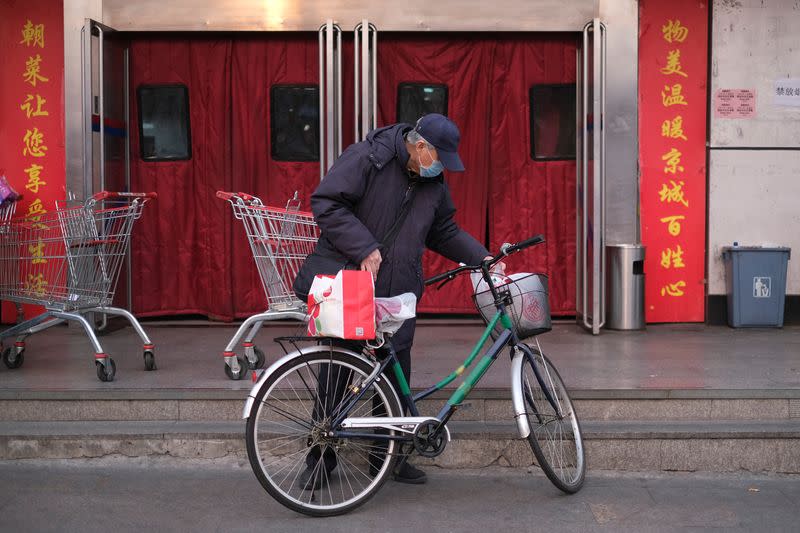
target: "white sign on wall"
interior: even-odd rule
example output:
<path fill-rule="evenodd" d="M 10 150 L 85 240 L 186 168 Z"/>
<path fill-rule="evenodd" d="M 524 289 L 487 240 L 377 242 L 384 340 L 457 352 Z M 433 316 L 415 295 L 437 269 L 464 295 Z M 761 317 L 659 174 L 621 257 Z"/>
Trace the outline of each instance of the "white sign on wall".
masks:
<path fill-rule="evenodd" d="M 782 78 L 774 81 L 773 102 L 775 105 L 800 107 L 800 78 Z"/>

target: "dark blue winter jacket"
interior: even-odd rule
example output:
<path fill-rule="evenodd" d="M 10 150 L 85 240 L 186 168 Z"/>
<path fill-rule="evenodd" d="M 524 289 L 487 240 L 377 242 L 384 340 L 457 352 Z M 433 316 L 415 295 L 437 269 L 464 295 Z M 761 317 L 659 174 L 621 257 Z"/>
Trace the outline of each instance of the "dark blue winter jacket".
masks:
<path fill-rule="evenodd" d="M 372 131 L 365 141 L 350 145 L 337 160 L 311 197 L 312 212 L 321 230 L 321 236 L 313 253 L 307 259 L 294 282 L 294 291 L 305 301 L 314 275 L 323 273 L 333 274 L 344 268 L 356 268 L 374 250 L 380 248 L 382 260 L 375 286 L 377 296 L 392 296 L 411 291 L 420 299 L 423 291 L 422 254 L 426 247 L 456 262 L 476 264 L 489 254 L 483 245 L 458 227 L 454 220 L 455 208 L 447 185 L 440 174 L 435 178 L 423 178 L 407 170 L 409 156 L 403 135 L 413 127 L 407 124 L 398 124 Z M 410 320 L 394 335 L 393 342 L 397 350 L 410 347 L 413 340 L 414 321 Z M 394 241 L 387 249 L 381 243 L 400 214 L 403 203 L 410 201 L 410 209 Z"/>

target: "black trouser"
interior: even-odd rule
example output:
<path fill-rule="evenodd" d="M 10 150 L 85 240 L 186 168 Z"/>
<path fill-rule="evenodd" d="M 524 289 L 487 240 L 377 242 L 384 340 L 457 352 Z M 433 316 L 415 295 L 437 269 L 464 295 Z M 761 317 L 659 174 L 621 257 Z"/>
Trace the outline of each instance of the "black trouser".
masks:
<path fill-rule="evenodd" d="M 335 370 L 331 371 L 331 364 L 320 364 L 317 392 L 318 400 L 315 404 L 313 414 L 314 420 L 320 420 L 332 415 L 334 410 L 343 400 L 345 393 L 352 384 L 353 372 L 344 371 L 341 366 L 336 366 Z M 410 384 L 410 357 L 411 347 L 395 352 L 406 380 Z M 333 342 L 334 346 L 360 353 L 363 348 L 363 343 L 356 341 L 337 340 Z M 313 446 L 306 457 L 306 464 L 312 468 L 319 462 L 321 451 L 318 446 Z M 334 450 L 326 449 L 324 456 L 326 469 L 331 472 L 336 466 L 336 460 Z M 373 416 L 381 416 L 386 414 L 383 406 L 379 404 L 380 400 L 376 397 L 373 401 Z M 398 394 L 402 394 L 393 371 L 390 365 L 385 371 Z M 388 357 L 388 350 L 378 350 L 378 358 Z M 383 456 L 376 455 L 376 467 L 383 462 Z M 374 460 L 371 454 L 370 461 Z"/>

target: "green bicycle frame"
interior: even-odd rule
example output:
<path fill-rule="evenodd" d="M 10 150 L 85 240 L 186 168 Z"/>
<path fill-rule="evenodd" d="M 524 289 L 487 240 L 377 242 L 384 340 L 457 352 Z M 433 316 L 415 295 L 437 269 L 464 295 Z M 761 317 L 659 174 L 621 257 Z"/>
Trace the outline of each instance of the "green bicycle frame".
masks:
<path fill-rule="evenodd" d="M 448 420 L 458 406 L 480 380 L 505 346 L 512 342 L 518 342 L 511 322 L 502 304 L 467 358 L 458 368 L 445 378 L 430 388 L 417 394 L 412 397 L 409 385 L 392 348 L 391 356 L 383 360 L 378 375 L 384 372 L 390 365 L 399 386 L 401 399 L 408 409 L 411 416 L 420 416 L 416 407 L 417 402 L 442 389 L 462 374 L 471 366 L 486 343 L 499 321 L 504 328 L 478 363 L 447 401 L 437 417 L 440 421 L 444 422 Z M 365 384 L 361 390 L 344 408 L 339 411 L 332 424 L 335 428 L 346 417 L 351 407 L 357 403 L 366 392 L 369 384 Z"/>
<path fill-rule="evenodd" d="M 496 340 L 485 354 L 450 397 L 438 416 L 439 420 L 445 420 L 451 416 L 456 407 L 463 402 L 470 392 L 483 376 L 502 350 L 514 336 L 512 323 L 504 309 L 498 310 L 486 327 L 483 333 L 464 362 L 449 375 L 430 388 L 411 397 L 410 388 L 397 361 L 394 362 L 393 369 L 396 380 L 400 387 L 402 396 L 412 415 L 417 416 L 415 403 L 442 389 L 464 373 L 474 362 L 499 322 L 504 328 Z"/>
<path fill-rule="evenodd" d="M 437 417 L 443 421 L 449 419 L 456 407 L 462 403 L 489 368 L 503 349 L 514 336 L 510 319 L 503 309 L 497 311 L 469 355 L 462 364 L 445 378 L 432 387 L 414 396 L 413 403 L 417 402 L 437 391 L 441 390 L 461 375 L 469 368 L 476 359 L 499 322 L 504 328 L 493 344 L 449 398 Z M 401 373 L 398 379 L 405 381 L 405 377 Z"/>

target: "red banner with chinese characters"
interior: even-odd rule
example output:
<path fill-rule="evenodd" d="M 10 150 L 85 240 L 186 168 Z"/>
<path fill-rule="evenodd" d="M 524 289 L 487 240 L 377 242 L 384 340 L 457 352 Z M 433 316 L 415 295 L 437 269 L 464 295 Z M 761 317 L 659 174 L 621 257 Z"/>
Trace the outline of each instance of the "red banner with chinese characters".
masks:
<path fill-rule="evenodd" d="M 647 322 L 698 322 L 705 320 L 705 240 L 706 158 L 705 154 L 707 101 L 708 9 L 706 0 L 674 0 L 670 2 L 642 0 L 640 4 L 639 62 L 639 98 L 640 188 L 642 239 L 647 251 L 645 264 L 646 282 L 645 297 Z"/>
<path fill-rule="evenodd" d="M 50 0 L 4 0 L 0 5 L 0 54 L 2 65 L 0 84 L 0 172 L 14 189 L 23 196 L 16 208 L 16 216 L 35 222 L 43 215 L 54 210 L 55 200 L 64 198 L 65 183 L 64 122 L 64 33 L 63 2 Z M 13 305 L 3 302 L 3 321 L 14 321 L 16 314 Z M 40 273 L 38 279 L 22 281 L 44 288 L 48 282 Z M 26 316 L 40 312 L 38 307 L 26 305 Z M 36 249 L 31 249 L 30 256 L 32 261 L 46 262 L 44 257 L 36 258 Z"/>

